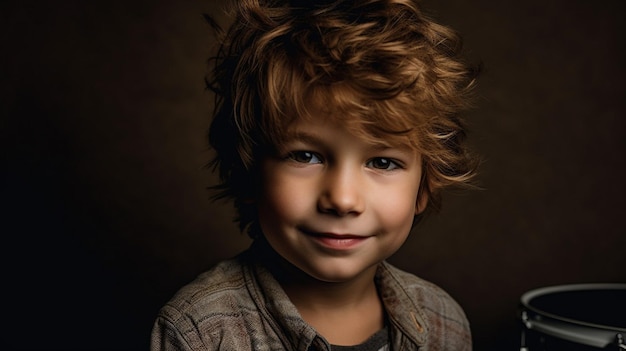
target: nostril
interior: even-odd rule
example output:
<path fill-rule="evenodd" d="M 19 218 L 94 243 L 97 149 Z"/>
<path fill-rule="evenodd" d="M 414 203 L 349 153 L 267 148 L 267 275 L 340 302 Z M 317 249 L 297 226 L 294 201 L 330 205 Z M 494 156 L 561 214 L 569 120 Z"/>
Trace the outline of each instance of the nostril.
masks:
<path fill-rule="evenodd" d="M 318 210 L 323 213 L 331 214 L 339 216 L 345 216 L 351 214 L 356 214 L 362 212 L 363 208 L 362 200 L 358 192 L 342 193 L 335 192 L 333 193 L 326 193 L 321 196 L 318 202 Z"/>
<path fill-rule="evenodd" d="M 356 214 L 362 212 L 364 207 L 363 190 L 361 186 L 363 184 L 360 180 L 359 175 L 361 165 L 358 163 L 345 162 L 345 163 L 338 162 L 334 164 L 331 164 L 321 180 L 320 187 L 320 191 L 318 202 L 318 207 L 321 212 L 338 216 L 345 216 L 351 214 Z"/>

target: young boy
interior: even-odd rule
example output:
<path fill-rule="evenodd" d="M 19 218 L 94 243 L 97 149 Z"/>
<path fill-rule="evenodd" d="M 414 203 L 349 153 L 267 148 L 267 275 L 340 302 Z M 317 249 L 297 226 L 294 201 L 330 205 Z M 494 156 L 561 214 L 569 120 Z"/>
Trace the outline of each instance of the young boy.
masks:
<path fill-rule="evenodd" d="M 428 208 L 437 207 L 441 188 L 468 183 L 474 172 L 474 164 L 463 143 L 465 133 L 457 114 L 464 109 L 474 80 L 472 71 L 458 59 L 460 43 L 454 32 L 427 19 L 413 0 L 352 0 L 321 1 L 239 0 L 234 24 L 224 36 L 208 85 L 218 96 L 209 139 L 217 154 L 214 163 L 221 177 L 218 197 L 233 198 L 241 229 L 254 238 L 251 248 L 236 258 L 219 264 L 179 291 L 161 311 L 153 329 L 151 350 L 471 350 L 471 336 L 466 316 L 454 300 L 437 286 L 391 266 L 384 261 L 404 243 L 414 223 Z"/>

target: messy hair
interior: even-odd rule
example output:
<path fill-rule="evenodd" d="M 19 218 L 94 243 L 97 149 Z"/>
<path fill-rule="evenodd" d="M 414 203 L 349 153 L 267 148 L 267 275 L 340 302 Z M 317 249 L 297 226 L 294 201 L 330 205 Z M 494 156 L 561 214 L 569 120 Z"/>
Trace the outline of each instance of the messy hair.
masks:
<path fill-rule="evenodd" d="M 219 33 L 220 45 L 207 78 L 207 85 L 216 95 L 214 116 L 208 136 L 216 155 L 211 164 L 217 169 L 220 178 L 216 198 L 233 198 L 242 232 L 256 221 L 256 209 L 252 203 L 257 191 L 259 160 L 280 146 L 291 123 L 298 118 L 313 118 L 313 110 L 324 110 L 324 116 L 350 127 L 359 136 L 408 145 L 421 153 L 423 165 L 421 192 L 428 197 L 428 208 L 438 208 L 441 200 L 440 191 L 444 187 L 468 185 L 475 173 L 476 163 L 465 145 L 466 132 L 459 115 L 469 107 L 470 95 L 475 82 L 476 70 L 461 59 L 461 40 L 454 31 L 431 20 L 423 13 L 414 0 L 338 0 L 334 1 L 278 0 L 241 0 L 236 2 L 234 22 L 226 33 Z"/>

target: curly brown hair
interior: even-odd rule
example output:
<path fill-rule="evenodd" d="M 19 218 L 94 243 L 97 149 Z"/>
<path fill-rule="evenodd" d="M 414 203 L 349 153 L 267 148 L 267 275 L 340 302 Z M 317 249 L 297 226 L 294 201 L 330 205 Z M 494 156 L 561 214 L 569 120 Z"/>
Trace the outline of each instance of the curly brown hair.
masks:
<path fill-rule="evenodd" d="M 477 163 L 465 144 L 466 132 L 459 115 L 469 107 L 470 93 L 475 84 L 477 69 L 465 63 L 461 57 L 461 41 L 456 32 L 429 19 L 413 0 L 344 0 L 328 1 L 242 0 L 236 2 L 234 22 L 226 33 L 221 33 L 219 50 L 210 62 L 214 63 L 206 84 L 216 95 L 214 117 L 209 132 L 209 142 L 217 153 L 211 164 L 220 172 L 216 198 L 232 198 L 238 213 L 238 221 L 242 231 L 256 222 L 256 210 L 252 200 L 257 192 L 259 161 L 281 144 L 287 128 L 294 119 L 312 115 L 310 110 L 322 108 L 363 137 L 410 145 L 421 153 L 423 165 L 422 191 L 428 198 L 430 208 L 438 208 L 441 200 L 440 191 L 443 187 L 467 185 L 474 175 Z"/>

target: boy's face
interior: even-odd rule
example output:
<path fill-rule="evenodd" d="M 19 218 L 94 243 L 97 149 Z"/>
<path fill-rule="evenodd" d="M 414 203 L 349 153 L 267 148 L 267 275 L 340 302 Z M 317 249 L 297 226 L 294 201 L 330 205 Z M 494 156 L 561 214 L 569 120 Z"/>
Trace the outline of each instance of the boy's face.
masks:
<path fill-rule="evenodd" d="M 300 120 L 291 125 L 290 137 L 278 155 L 263 160 L 261 171 L 262 181 L 260 194 L 257 202 L 261 227 L 268 242 L 285 259 L 312 277 L 326 282 L 347 282 L 374 271 L 377 264 L 391 255 L 403 244 L 410 231 L 415 214 L 423 210 L 426 204 L 426 198 L 418 198 L 421 174 L 421 158 L 418 152 L 409 148 L 375 145 L 355 136 L 342 126 L 331 122 L 312 122 Z"/>

